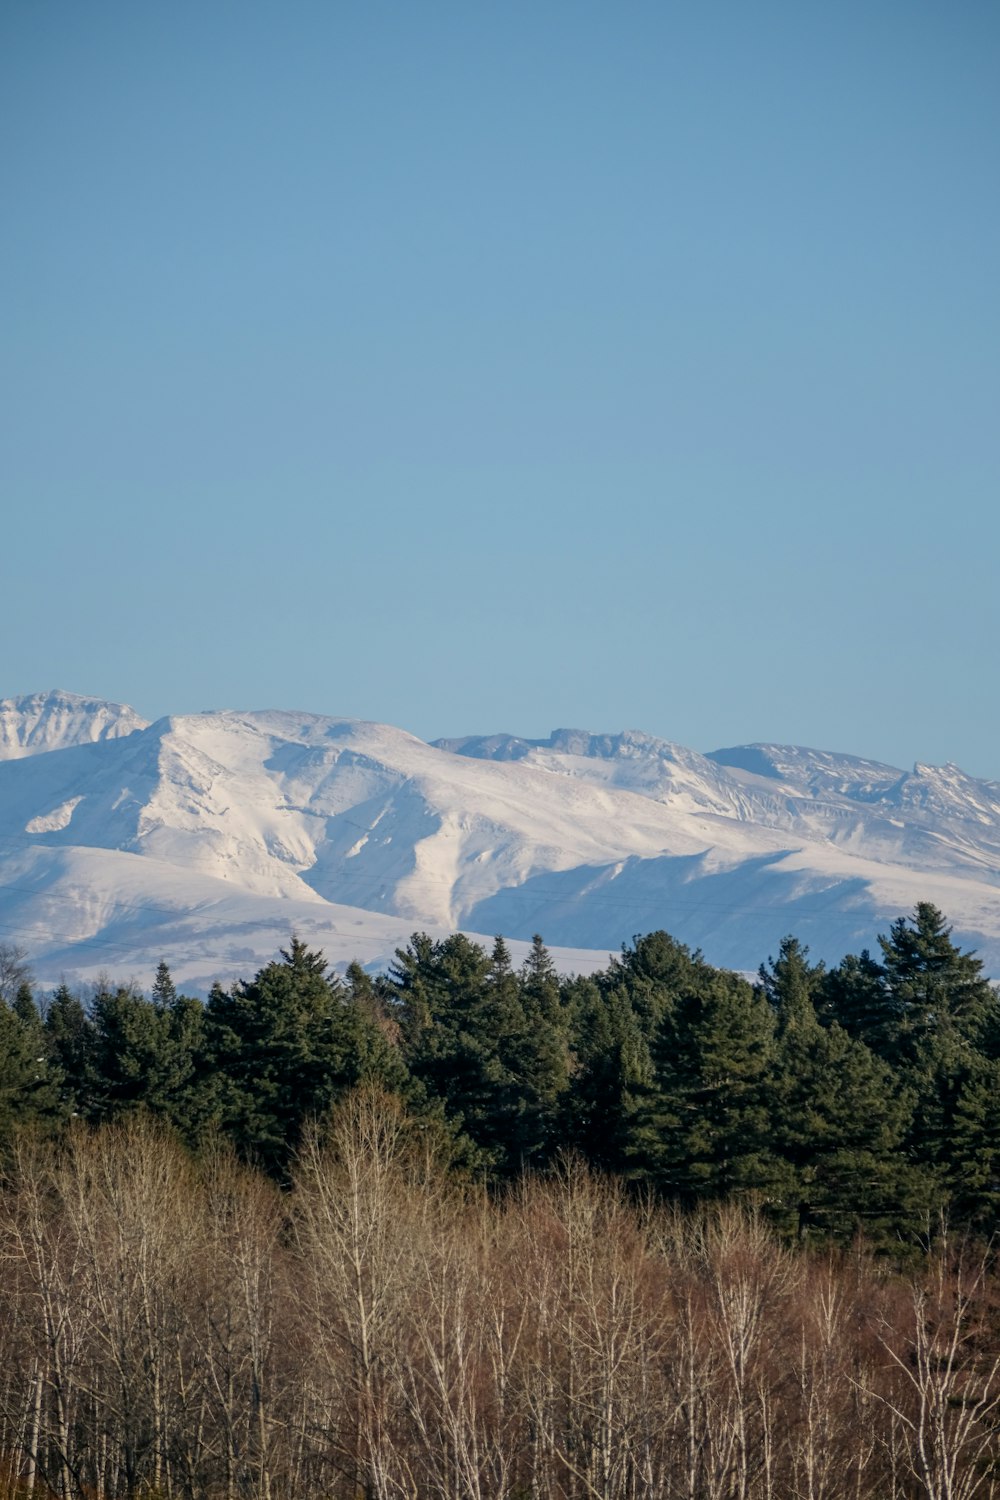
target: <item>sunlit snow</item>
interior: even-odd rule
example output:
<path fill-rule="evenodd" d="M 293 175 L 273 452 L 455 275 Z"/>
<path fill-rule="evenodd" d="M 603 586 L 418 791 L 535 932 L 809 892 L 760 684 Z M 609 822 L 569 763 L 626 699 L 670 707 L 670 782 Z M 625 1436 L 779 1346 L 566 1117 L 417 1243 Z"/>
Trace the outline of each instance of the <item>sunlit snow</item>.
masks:
<path fill-rule="evenodd" d="M 391 726 L 281 712 L 223 712 L 174 717 L 146 725 L 128 709 L 58 695 L 0 703 L 0 932 L 27 947 L 42 980 L 107 971 L 145 981 L 162 956 L 190 986 L 250 971 L 297 931 L 336 963 L 384 964 L 412 931 L 502 933 L 521 944 L 541 930 L 562 969 L 590 970 L 636 933 L 663 926 L 717 962 L 752 970 L 792 930 L 825 959 L 871 945 L 893 918 L 925 898 L 943 907 L 962 942 L 977 948 L 1000 975 L 1000 787 L 965 776 L 958 768 L 917 766 L 911 773 L 848 756 L 764 744 L 702 754 L 637 732 L 598 736 L 561 730 L 542 743 L 502 736 L 429 745 Z"/>

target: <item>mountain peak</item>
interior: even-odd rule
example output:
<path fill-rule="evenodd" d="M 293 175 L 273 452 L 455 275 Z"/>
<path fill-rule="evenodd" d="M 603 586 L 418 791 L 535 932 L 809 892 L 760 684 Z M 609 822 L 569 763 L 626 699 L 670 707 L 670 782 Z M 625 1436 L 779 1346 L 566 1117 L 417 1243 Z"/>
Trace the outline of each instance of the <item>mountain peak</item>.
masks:
<path fill-rule="evenodd" d="M 928 898 L 947 912 L 961 941 L 980 950 L 992 973 L 1000 973 L 1000 785 L 967 777 L 954 766 L 905 770 L 831 751 L 763 743 L 702 754 L 637 730 L 606 733 L 560 727 L 541 740 L 500 733 L 428 744 L 393 726 L 286 711 L 205 711 L 145 723 L 128 707 L 57 691 L 0 701 L 0 860 L 3 926 L 30 947 L 37 974 L 89 974 L 110 963 L 134 972 L 163 955 L 184 981 L 227 980 L 286 941 L 290 927 L 322 945 L 333 961 L 384 962 L 417 927 L 436 936 L 456 929 L 528 942 L 539 930 L 572 968 L 601 958 L 637 932 L 667 928 L 720 964 L 750 970 L 791 931 L 827 962 L 867 945 L 905 908 Z"/>
<path fill-rule="evenodd" d="M 147 727 L 147 722 L 127 705 L 75 694 L 58 688 L 38 693 L 0 699 L 0 760 L 12 760 L 72 746 L 122 737 Z"/>

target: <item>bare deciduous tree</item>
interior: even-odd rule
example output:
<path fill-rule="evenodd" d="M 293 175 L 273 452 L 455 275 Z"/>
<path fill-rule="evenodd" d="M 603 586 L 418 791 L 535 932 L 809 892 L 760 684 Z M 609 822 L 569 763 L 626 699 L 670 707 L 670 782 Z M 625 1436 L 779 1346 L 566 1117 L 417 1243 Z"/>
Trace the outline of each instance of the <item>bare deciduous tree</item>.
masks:
<path fill-rule="evenodd" d="M 783 1247 L 754 1212 L 727 1206 L 688 1214 L 636 1203 L 622 1186 L 595 1178 L 576 1162 L 500 1197 L 445 1174 L 398 1101 L 361 1089 L 304 1146 L 295 1188 L 284 1193 L 219 1147 L 194 1160 L 143 1119 L 47 1141 L 26 1135 L 11 1142 L 0 1197 L 0 1500 L 286 1500 L 789 1500 L 984 1500 L 1000 1490 L 1000 1306 L 992 1261 L 942 1245 L 910 1282 L 859 1251 L 837 1256 Z"/>
<path fill-rule="evenodd" d="M 15 998 L 19 989 L 23 984 L 31 982 L 32 975 L 26 952 L 19 944 L 8 942 L 0 942 L 0 1001 L 10 1005 Z"/>
<path fill-rule="evenodd" d="M 971 1255 L 963 1245 L 954 1250 L 946 1236 L 930 1258 L 925 1275 L 912 1279 L 907 1298 L 896 1298 L 892 1321 L 883 1308 L 879 1322 L 879 1339 L 898 1377 L 884 1399 L 894 1420 L 893 1427 L 911 1475 L 919 1482 L 928 1500 L 971 1500 L 978 1495 L 994 1496 L 1000 1488 L 996 1467 L 997 1415 L 1000 1410 L 1000 1355 L 996 1340 L 997 1299 L 987 1258 Z"/>

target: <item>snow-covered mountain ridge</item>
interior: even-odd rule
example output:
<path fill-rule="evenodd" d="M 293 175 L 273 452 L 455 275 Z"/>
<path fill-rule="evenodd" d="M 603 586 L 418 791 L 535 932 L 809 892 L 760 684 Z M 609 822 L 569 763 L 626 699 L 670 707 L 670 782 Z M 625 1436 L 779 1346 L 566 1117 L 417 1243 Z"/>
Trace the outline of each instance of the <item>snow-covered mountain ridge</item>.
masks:
<path fill-rule="evenodd" d="M 935 901 L 1000 976 L 1000 785 L 970 778 L 953 766 L 905 771 L 855 757 L 774 745 L 741 746 L 705 755 L 633 730 L 611 736 L 559 729 L 542 742 L 501 735 L 427 743 L 390 726 L 290 712 L 210 712 L 145 722 L 129 709 L 59 693 L 0 703 L 0 934 L 28 947 L 41 978 L 108 971 L 145 976 L 163 955 L 185 982 L 203 985 L 266 959 L 294 926 L 336 961 L 384 962 L 413 929 L 498 933 L 523 942 L 540 930 L 565 968 L 591 968 L 634 934 L 663 926 L 719 963 L 752 970 L 792 930 L 828 960 L 866 945 L 920 898 Z"/>
<path fill-rule="evenodd" d="M 83 743 L 91 743 L 127 735 L 146 727 L 147 722 L 127 706 L 79 696 L 57 689 L 48 692 L 0 700 L 0 760 L 15 759 Z"/>

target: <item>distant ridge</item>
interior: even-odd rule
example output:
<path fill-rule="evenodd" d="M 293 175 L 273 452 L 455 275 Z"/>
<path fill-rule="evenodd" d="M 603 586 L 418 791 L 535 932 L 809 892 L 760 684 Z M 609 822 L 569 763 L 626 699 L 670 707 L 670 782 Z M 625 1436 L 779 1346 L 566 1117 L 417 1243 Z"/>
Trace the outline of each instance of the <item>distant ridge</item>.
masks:
<path fill-rule="evenodd" d="M 495 934 L 524 943 L 541 931 L 563 968 L 591 969 L 636 933 L 664 927 L 717 963 L 752 971 L 792 931 L 825 960 L 870 946 L 893 918 L 927 898 L 945 910 L 961 943 L 979 950 L 992 973 L 1000 975 L 1000 787 L 949 766 L 903 770 L 859 757 L 768 743 L 731 747 L 707 755 L 635 730 L 607 735 L 563 728 L 538 741 L 502 733 L 426 743 L 392 726 L 280 711 L 213 711 L 146 722 L 127 707 L 57 691 L 0 702 L 0 932 L 26 946 L 42 979 L 110 971 L 147 977 L 161 956 L 195 987 L 248 970 L 298 929 L 338 963 L 383 964 L 414 929 Z"/>
<path fill-rule="evenodd" d="M 45 692 L 0 700 L 0 760 L 20 758 L 83 743 L 93 743 L 130 734 L 147 727 L 147 721 L 141 718 L 129 706 L 81 696 L 57 688 Z"/>

